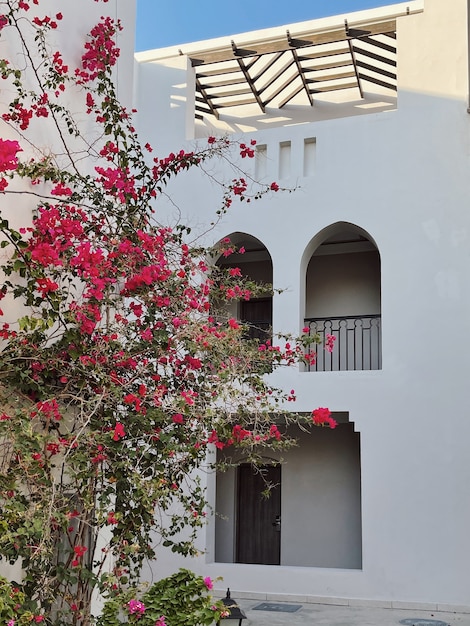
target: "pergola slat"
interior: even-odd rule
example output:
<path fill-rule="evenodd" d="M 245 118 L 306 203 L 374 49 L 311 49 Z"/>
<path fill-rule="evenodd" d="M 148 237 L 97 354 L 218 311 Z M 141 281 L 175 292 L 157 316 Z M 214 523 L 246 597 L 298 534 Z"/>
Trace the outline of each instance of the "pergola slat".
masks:
<path fill-rule="evenodd" d="M 205 90 L 201 85 L 198 79 L 196 77 L 196 86 L 197 92 L 201 95 L 204 102 L 208 107 L 212 114 L 218 119 L 219 117 L 218 113 L 214 107 L 209 96 L 207 94 Z"/>
<path fill-rule="evenodd" d="M 242 95 L 246 95 L 252 93 L 249 87 L 243 87 L 245 88 L 238 89 L 234 89 L 229 91 L 225 91 L 211 95 L 210 97 L 214 99 L 217 99 L 227 97 L 232 97 Z"/>
<path fill-rule="evenodd" d="M 366 63 L 359 60 L 357 62 L 357 66 L 363 69 L 380 74 L 383 76 L 396 80 L 397 78 L 397 74 L 378 67 L 377 66 L 373 66 L 367 63 Z"/>
<path fill-rule="evenodd" d="M 396 53 L 396 46 L 392 46 L 378 39 L 374 39 L 370 37 L 362 37 L 360 42 L 365 42 L 373 46 L 375 46 L 394 54 Z"/>
<path fill-rule="evenodd" d="M 396 91 L 397 89 L 396 85 L 391 84 L 381 80 L 374 77 L 363 74 L 360 74 L 360 78 L 363 80 L 373 83 L 386 88 L 392 90 Z"/>
<path fill-rule="evenodd" d="M 225 102 L 218 102 L 215 106 L 214 104 L 214 108 L 218 109 L 221 108 L 227 108 L 237 106 L 247 105 L 252 104 L 256 104 L 256 100 L 253 96 L 253 98 L 247 98 L 233 101 Z"/>
<path fill-rule="evenodd" d="M 352 82 L 354 83 L 350 83 L 342 85 L 327 85 L 323 87 L 319 87 L 312 90 L 311 91 L 312 94 L 319 93 L 323 93 L 340 90 L 343 89 L 349 89 L 356 88 L 358 87 L 357 82 Z"/>
<path fill-rule="evenodd" d="M 252 78 L 254 82 L 262 78 L 269 69 L 286 54 L 284 53 L 279 53 L 259 72 Z M 287 61 L 283 66 L 277 70 L 277 71 L 273 76 L 269 78 L 270 82 L 274 82 L 283 73 L 294 63 L 293 59 L 289 57 Z"/>
<path fill-rule="evenodd" d="M 302 52 L 302 53 L 298 55 L 301 62 L 316 59 L 320 59 L 330 57 L 330 56 L 347 55 L 349 54 L 349 48 L 347 47 L 341 48 L 331 49 L 309 53 Z"/>
<path fill-rule="evenodd" d="M 337 69 L 343 67 L 347 67 L 353 65 L 351 58 L 349 58 L 343 61 L 335 61 L 316 65 L 312 67 L 304 67 L 304 73 L 312 72 L 321 71 L 332 69 Z"/>
<path fill-rule="evenodd" d="M 278 86 L 274 92 L 270 95 L 268 99 L 264 101 L 265 106 L 266 106 L 282 93 L 287 87 L 291 86 L 298 77 L 296 75 L 295 77 L 289 76 L 283 83 Z M 299 90 L 295 95 L 302 90 L 302 85 Z"/>
<path fill-rule="evenodd" d="M 200 67 L 204 67 L 203 71 L 196 71 L 196 78 L 202 78 L 223 75 L 231 73 L 238 73 L 240 70 L 238 64 L 235 64 L 231 67 L 218 67 L 210 69 L 204 66 L 198 66 Z M 236 58 L 232 60 L 236 62 Z"/>
<path fill-rule="evenodd" d="M 396 60 L 376 54 L 370 51 L 359 48 L 356 46 L 352 46 L 355 53 L 363 55 L 385 64 L 396 66 Z"/>
<path fill-rule="evenodd" d="M 319 83 L 331 81 L 335 81 L 349 78 L 356 77 L 356 71 L 351 71 L 349 72 L 345 72 L 337 74 L 325 75 L 320 77 L 314 78 L 306 78 L 306 82 L 309 84 Z"/>
<path fill-rule="evenodd" d="M 241 75 L 230 79 L 222 79 L 212 82 L 208 83 L 204 83 L 200 82 L 201 86 L 205 89 L 210 89 L 227 86 L 235 84 L 241 84 L 245 82 L 245 76 Z"/>
<path fill-rule="evenodd" d="M 279 104 L 279 109 L 281 109 L 291 100 L 297 95 L 304 89 L 304 85 L 302 84 L 293 92 Z"/>

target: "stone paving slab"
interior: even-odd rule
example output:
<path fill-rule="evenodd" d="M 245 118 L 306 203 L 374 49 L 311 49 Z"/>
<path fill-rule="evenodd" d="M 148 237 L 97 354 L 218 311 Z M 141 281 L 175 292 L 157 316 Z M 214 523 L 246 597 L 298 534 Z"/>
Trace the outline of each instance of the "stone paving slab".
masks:
<path fill-rule="evenodd" d="M 233 594 L 235 600 L 245 613 L 248 618 L 242 621 L 242 626 L 301 626 L 307 624 L 318 626 L 402 626 L 399 620 L 433 620 L 444 623 L 449 626 L 470 626 L 470 613 L 412 610 L 385 608 L 353 606 L 341 606 L 321 604 L 303 603 L 291 601 L 285 604 L 301 604 L 301 608 L 294 612 L 252 610 L 267 601 L 248 599 L 239 599 Z M 238 621 L 232 620 L 222 621 L 222 626 L 238 626 Z M 433 626 L 430 621 L 426 626 Z M 275 605 L 282 605 L 280 601 Z"/>

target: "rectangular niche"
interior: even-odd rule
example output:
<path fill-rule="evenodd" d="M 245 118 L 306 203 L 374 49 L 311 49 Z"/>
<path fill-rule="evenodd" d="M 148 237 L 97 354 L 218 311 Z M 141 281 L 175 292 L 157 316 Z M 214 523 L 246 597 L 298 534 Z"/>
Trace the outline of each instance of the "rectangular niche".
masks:
<path fill-rule="evenodd" d="M 280 142 L 279 159 L 279 178 L 283 179 L 288 178 L 291 174 L 291 141 Z"/>
<path fill-rule="evenodd" d="M 316 138 L 304 138 L 303 173 L 304 177 L 312 176 L 315 172 L 316 158 Z"/>
<path fill-rule="evenodd" d="M 257 180 L 261 180 L 267 176 L 267 145 L 257 145 L 255 151 L 255 176 Z"/>

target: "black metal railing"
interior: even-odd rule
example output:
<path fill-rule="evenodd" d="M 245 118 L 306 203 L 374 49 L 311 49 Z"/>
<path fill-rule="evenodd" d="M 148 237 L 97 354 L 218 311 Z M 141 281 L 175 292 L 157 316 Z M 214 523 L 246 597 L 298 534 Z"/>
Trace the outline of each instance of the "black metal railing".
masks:
<path fill-rule="evenodd" d="M 337 371 L 360 370 L 376 370 L 381 369 L 381 315 L 363 315 L 361 316 L 344 316 L 336 317 L 308 318 L 304 320 L 305 326 L 309 328 L 311 336 L 318 335 L 321 341 L 320 345 L 312 344 L 312 351 L 316 349 L 316 361 L 308 367 L 308 371 Z M 326 349 L 328 335 L 332 335 L 335 339 L 332 353 Z"/>

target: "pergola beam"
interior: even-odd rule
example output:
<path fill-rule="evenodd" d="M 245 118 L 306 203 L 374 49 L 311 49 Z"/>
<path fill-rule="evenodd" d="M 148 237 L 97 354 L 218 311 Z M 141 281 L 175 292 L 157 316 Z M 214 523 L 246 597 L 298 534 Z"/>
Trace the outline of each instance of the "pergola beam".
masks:
<path fill-rule="evenodd" d="M 293 46 L 285 39 L 276 39 L 269 42 L 248 44 L 242 48 L 235 46 L 236 54 L 232 46 L 228 46 L 215 51 L 189 53 L 193 66 L 197 66 L 228 61 L 244 57 L 250 57 L 291 50 Z M 343 28 L 322 32 L 311 32 L 291 39 L 296 49 L 300 49 L 313 46 L 337 43 L 348 39 Z M 351 30 L 351 38 L 367 37 L 395 32 L 396 28 L 396 20 L 367 24 L 362 27 Z"/>

